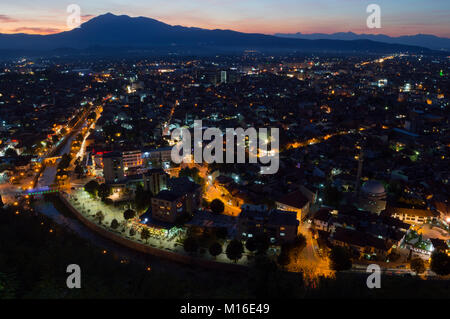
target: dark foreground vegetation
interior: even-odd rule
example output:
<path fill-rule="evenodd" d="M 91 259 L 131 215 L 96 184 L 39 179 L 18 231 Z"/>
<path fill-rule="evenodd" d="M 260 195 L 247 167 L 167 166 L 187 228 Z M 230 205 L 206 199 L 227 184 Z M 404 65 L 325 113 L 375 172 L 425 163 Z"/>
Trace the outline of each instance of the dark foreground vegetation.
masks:
<path fill-rule="evenodd" d="M 359 298 L 411 298 L 436 297 L 447 298 L 450 294 L 450 286 L 448 281 L 429 280 L 425 281 L 420 279 L 382 276 L 382 289 L 369 290 L 366 285 L 367 276 L 344 273 L 337 275 L 336 279 L 319 279 L 314 288 L 304 285 L 301 274 L 294 274 L 281 271 L 277 265 L 269 261 L 265 257 L 255 258 L 255 265 L 247 272 L 220 272 L 180 265 L 161 270 L 149 269 L 144 264 L 134 260 L 123 262 L 121 258 L 109 252 L 104 254 L 103 249 L 92 244 L 65 228 L 55 224 L 47 218 L 29 211 L 10 209 L 0 209 L 0 298 L 171 298 L 303 298 L 314 297 Z M 66 269 L 69 264 L 79 264 L 82 272 L 82 289 L 67 289 L 66 284 L 67 275 Z"/>

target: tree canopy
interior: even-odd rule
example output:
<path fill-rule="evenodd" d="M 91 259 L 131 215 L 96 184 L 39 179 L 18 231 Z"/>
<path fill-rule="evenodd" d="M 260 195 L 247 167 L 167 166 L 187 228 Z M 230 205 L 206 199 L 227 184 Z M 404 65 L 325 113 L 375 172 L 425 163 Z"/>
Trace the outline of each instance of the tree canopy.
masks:
<path fill-rule="evenodd" d="M 96 181 L 92 180 L 85 184 L 84 189 L 85 191 L 94 196 L 96 196 L 99 185 Z"/>
<path fill-rule="evenodd" d="M 330 185 L 327 185 L 324 190 L 324 200 L 325 204 L 336 207 L 337 206 L 339 205 L 342 198 L 342 194 L 337 188 Z"/>
<path fill-rule="evenodd" d="M 426 269 L 424 261 L 420 258 L 415 258 L 410 261 L 410 267 L 416 274 L 420 274 L 424 272 L 425 272 Z"/>
<path fill-rule="evenodd" d="M 329 257 L 330 257 L 330 266 L 332 270 L 338 271 L 349 270 L 352 266 L 351 255 L 347 249 L 343 247 L 338 246 L 334 246 L 331 250 Z"/>
<path fill-rule="evenodd" d="M 209 248 L 209 253 L 213 256 L 215 257 L 221 254 L 223 249 L 221 244 L 217 242 L 214 242 Z"/>
<path fill-rule="evenodd" d="M 241 242 L 237 240 L 231 240 L 226 249 L 226 254 L 229 259 L 234 261 L 236 262 L 241 258 L 244 251 L 243 246 Z"/>
<path fill-rule="evenodd" d="M 450 258 L 446 253 L 442 252 L 437 252 L 432 255 L 431 260 L 430 267 L 432 271 L 439 275 L 444 276 L 449 275 L 450 273 Z"/>
<path fill-rule="evenodd" d="M 135 211 L 131 209 L 128 209 L 124 211 L 124 219 L 127 220 L 134 218 L 136 216 L 136 212 Z"/>
<path fill-rule="evenodd" d="M 224 212 L 225 207 L 223 202 L 222 201 L 218 199 L 215 199 L 211 202 L 210 207 L 212 212 L 216 214 L 220 214 Z"/>
<path fill-rule="evenodd" d="M 112 192 L 110 186 L 109 186 L 104 183 L 100 184 L 97 190 L 98 194 L 99 197 L 103 200 L 104 200 L 111 195 Z"/>

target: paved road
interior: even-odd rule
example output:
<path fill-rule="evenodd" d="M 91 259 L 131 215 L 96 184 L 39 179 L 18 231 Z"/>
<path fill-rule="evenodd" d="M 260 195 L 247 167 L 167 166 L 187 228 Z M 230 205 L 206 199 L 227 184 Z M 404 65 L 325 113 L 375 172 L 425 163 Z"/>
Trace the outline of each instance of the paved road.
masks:
<path fill-rule="evenodd" d="M 59 156 L 69 153 L 71 149 L 72 142 L 81 131 L 86 125 L 86 118 L 92 110 L 92 108 L 88 110 L 90 111 L 86 111 L 82 118 L 80 119 L 74 127 L 68 134 L 65 138 L 64 144 L 60 149 L 57 154 Z M 38 179 L 37 188 L 41 188 L 44 187 L 49 186 L 54 183 L 54 181 L 57 171 L 56 167 L 59 162 L 58 159 L 56 166 L 47 166 Z"/>

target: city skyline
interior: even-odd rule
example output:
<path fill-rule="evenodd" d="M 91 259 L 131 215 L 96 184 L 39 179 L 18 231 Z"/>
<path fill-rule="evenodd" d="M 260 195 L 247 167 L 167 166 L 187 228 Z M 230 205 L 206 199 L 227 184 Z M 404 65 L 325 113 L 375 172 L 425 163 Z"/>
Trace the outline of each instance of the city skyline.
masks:
<path fill-rule="evenodd" d="M 169 24 L 210 29 L 229 29 L 242 32 L 271 34 L 280 33 L 320 33 L 353 32 L 359 34 L 384 34 L 392 36 L 423 34 L 431 34 L 442 37 L 450 37 L 450 25 L 449 21 L 450 6 L 447 2 L 438 0 L 433 7 L 423 0 L 414 1 L 414 6 L 405 6 L 411 1 L 395 1 L 397 2 L 377 1 L 381 8 L 381 29 L 369 29 L 366 25 L 366 20 L 369 15 L 366 11 L 367 6 L 373 2 L 352 0 L 341 3 L 337 1 L 293 1 L 289 0 L 277 1 L 266 0 L 258 2 L 249 0 L 244 3 L 236 1 L 215 1 L 197 0 L 187 3 L 181 0 L 163 3 L 159 1 L 135 1 L 131 7 L 124 1 L 104 1 L 92 2 L 80 1 L 76 2 L 81 8 L 81 20 L 85 22 L 96 16 L 110 12 L 117 15 L 142 16 L 153 18 Z M 65 10 L 72 2 L 47 0 L 38 4 L 20 0 L 2 6 L 0 33 L 52 34 L 70 30 L 65 23 L 69 14 Z M 267 17 L 267 11 L 272 14 Z"/>
<path fill-rule="evenodd" d="M 0 14 L 0 300 L 114 300 L 109 310 L 124 309 L 151 313 L 162 310 L 168 318 L 275 317 L 305 310 L 323 316 L 323 308 L 351 312 L 342 302 L 368 299 L 378 310 L 378 300 L 444 300 L 450 297 L 450 33 L 450 1 L 398 0 L 338 0 L 137 0 L 130 5 L 123 0 L 41 0 L 18 0 L 3 5 Z M 313 301 L 326 304 L 336 299 L 340 306 L 316 307 Z M 133 301 L 132 307 L 119 307 L 118 300 Z M 419 308 L 408 302 L 401 309 Z"/>

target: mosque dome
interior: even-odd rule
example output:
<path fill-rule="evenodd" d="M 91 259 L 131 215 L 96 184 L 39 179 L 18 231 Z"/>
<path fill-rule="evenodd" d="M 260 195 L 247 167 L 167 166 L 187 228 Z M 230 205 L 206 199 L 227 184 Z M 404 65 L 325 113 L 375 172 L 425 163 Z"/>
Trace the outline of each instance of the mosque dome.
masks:
<path fill-rule="evenodd" d="M 369 180 L 362 185 L 361 190 L 360 207 L 364 209 L 373 213 L 377 213 L 378 214 L 386 208 L 386 197 L 387 197 L 385 188 L 381 182 L 373 180 Z"/>

